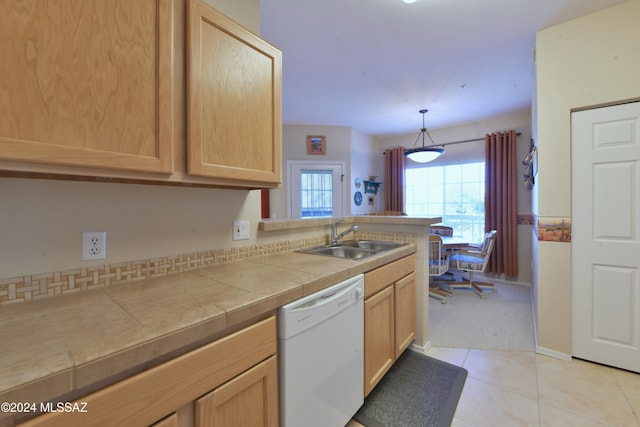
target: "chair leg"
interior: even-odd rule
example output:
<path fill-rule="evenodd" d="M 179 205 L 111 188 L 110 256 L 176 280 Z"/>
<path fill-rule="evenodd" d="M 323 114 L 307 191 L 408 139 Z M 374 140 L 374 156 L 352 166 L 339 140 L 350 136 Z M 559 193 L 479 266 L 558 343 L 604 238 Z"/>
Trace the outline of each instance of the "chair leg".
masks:
<path fill-rule="evenodd" d="M 475 293 L 481 298 L 484 299 L 485 297 L 484 293 L 482 288 L 478 287 L 475 283 L 475 282 L 468 280 L 470 281 L 461 281 L 452 283 L 451 287 L 455 289 L 470 289 Z"/>
<path fill-rule="evenodd" d="M 473 272 L 469 270 L 469 279 L 453 282 L 450 284 L 451 288 L 463 288 L 470 289 L 480 297 L 480 298 L 485 299 L 485 294 L 484 290 L 495 290 L 493 283 L 487 282 L 478 282 L 473 280 Z"/>
<path fill-rule="evenodd" d="M 496 289 L 493 283 L 487 282 L 482 282 L 474 281 L 475 284 L 479 287 L 484 290 L 496 291 Z"/>
<path fill-rule="evenodd" d="M 450 295 L 451 294 L 436 286 L 432 287 L 430 285 L 429 292 L 429 297 L 431 297 L 440 300 L 441 304 L 446 304 L 447 300 L 447 299 Z"/>

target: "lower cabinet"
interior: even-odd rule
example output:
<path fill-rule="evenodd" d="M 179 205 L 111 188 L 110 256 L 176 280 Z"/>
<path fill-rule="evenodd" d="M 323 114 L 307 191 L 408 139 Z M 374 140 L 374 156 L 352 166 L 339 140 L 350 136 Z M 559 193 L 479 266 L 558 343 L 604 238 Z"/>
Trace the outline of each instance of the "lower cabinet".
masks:
<path fill-rule="evenodd" d="M 365 395 L 366 397 L 391 367 L 395 361 L 410 344 L 415 337 L 416 326 L 415 267 L 415 255 L 411 255 L 364 274 L 365 276 L 364 326 L 365 324 L 364 361 Z"/>
<path fill-rule="evenodd" d="M 277 412 L 273 411 L 278 407 L 277 371 L 278 367 L 276 357 L 272 356 L 270 358 L 195 401 L 195 426 L 277 426 L 277 417 L 270 420 L 270 416 L 276 416 Z"/>
<path fill-rule="evenodd" d="M 86 413 L 69 412 L 49 413 L 25 422 L 25 426 L 144 426 L 165 427 L 254 425 L 267 426 L 278 426 L 277 342 L 275 317 L 271 317 L 228 336 L 80 399 L 76 402 L 86 402 Z"/>

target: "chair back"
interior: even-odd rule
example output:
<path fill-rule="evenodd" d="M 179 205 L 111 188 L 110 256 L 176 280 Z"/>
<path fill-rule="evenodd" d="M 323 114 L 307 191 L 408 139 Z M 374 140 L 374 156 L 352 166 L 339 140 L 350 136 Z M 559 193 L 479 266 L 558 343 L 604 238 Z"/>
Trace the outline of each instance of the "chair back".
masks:
<path fill-rule="evenodd" d="M 451 268 L 464 271 L 473 271 L 484 272 L 495 244 L 497 230 L 491 230 L 485 234 L 484 241 L 478 246 L 468 248 L 472 250 L 456 250 L 450 257 Z"/>
<path fill-rule="evenodd" d="M 429 276 L 440 276 L 448 271 L 449 263 L 449 256 L 448 252 L 442 253 L 442 239 L 440 235 L 430 234 L 429 237 Z"/>
<path fill-rule="evenodd" d="M 488 255 L 492 250 L 496 237 L 496 230 L 492 230 L 484 234 L 484 238 L 482 242 L 479 247 L 480 251 L 487 253 L 487 257 L 489 256 Z"/>
<path fill-rule="evenodd" d="M 447 226 L 431 225 L 429 229 L 429 233 L 432 234 L 449 237 L 453 236 L 453 231 L 454 231 L 452 227 Z"/>

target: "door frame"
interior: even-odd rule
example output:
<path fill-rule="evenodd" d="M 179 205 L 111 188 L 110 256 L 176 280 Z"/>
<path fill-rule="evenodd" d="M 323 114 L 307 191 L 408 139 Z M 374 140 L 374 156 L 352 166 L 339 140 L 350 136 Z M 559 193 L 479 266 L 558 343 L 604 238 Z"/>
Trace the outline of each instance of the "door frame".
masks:
<path fill-rule="evenodd" d="M 300 187 L 296 183 L 297 175 L 296 168 L 300 168 L 304 167 L 307 170 L 326 170 L 330 169 L 334 170 L 334 183 L 338 175 L 341 180 L 337 181 L 339 185 L 334 187 L 334 200 L 338 201 L 340 205 L 333 205 L 336 209 L 333 216 L 340 216 L 345 215 L 347 205 L 345 199 L 346 190 L 345 186 L 346 166 L 346 162 L 342 161 L 320 161 L 298 160 L 287 160 L 287 184 L 288 188 L 287 195 L 287 212 L 289 218 L 301 218 L 298 214 L 294 215 L 293 208 L 293 202 L 295 199 L 294 191 Z"/>

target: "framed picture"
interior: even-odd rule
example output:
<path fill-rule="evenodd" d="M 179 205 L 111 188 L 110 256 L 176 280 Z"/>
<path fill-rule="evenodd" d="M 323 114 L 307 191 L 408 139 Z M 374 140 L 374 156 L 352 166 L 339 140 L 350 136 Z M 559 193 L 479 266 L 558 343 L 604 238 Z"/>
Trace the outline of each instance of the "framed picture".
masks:
<path fill-rule="evenodd" d="M 307 136 L 307 155 L 322 155 L 326 154 L 326 136 Z"/>

